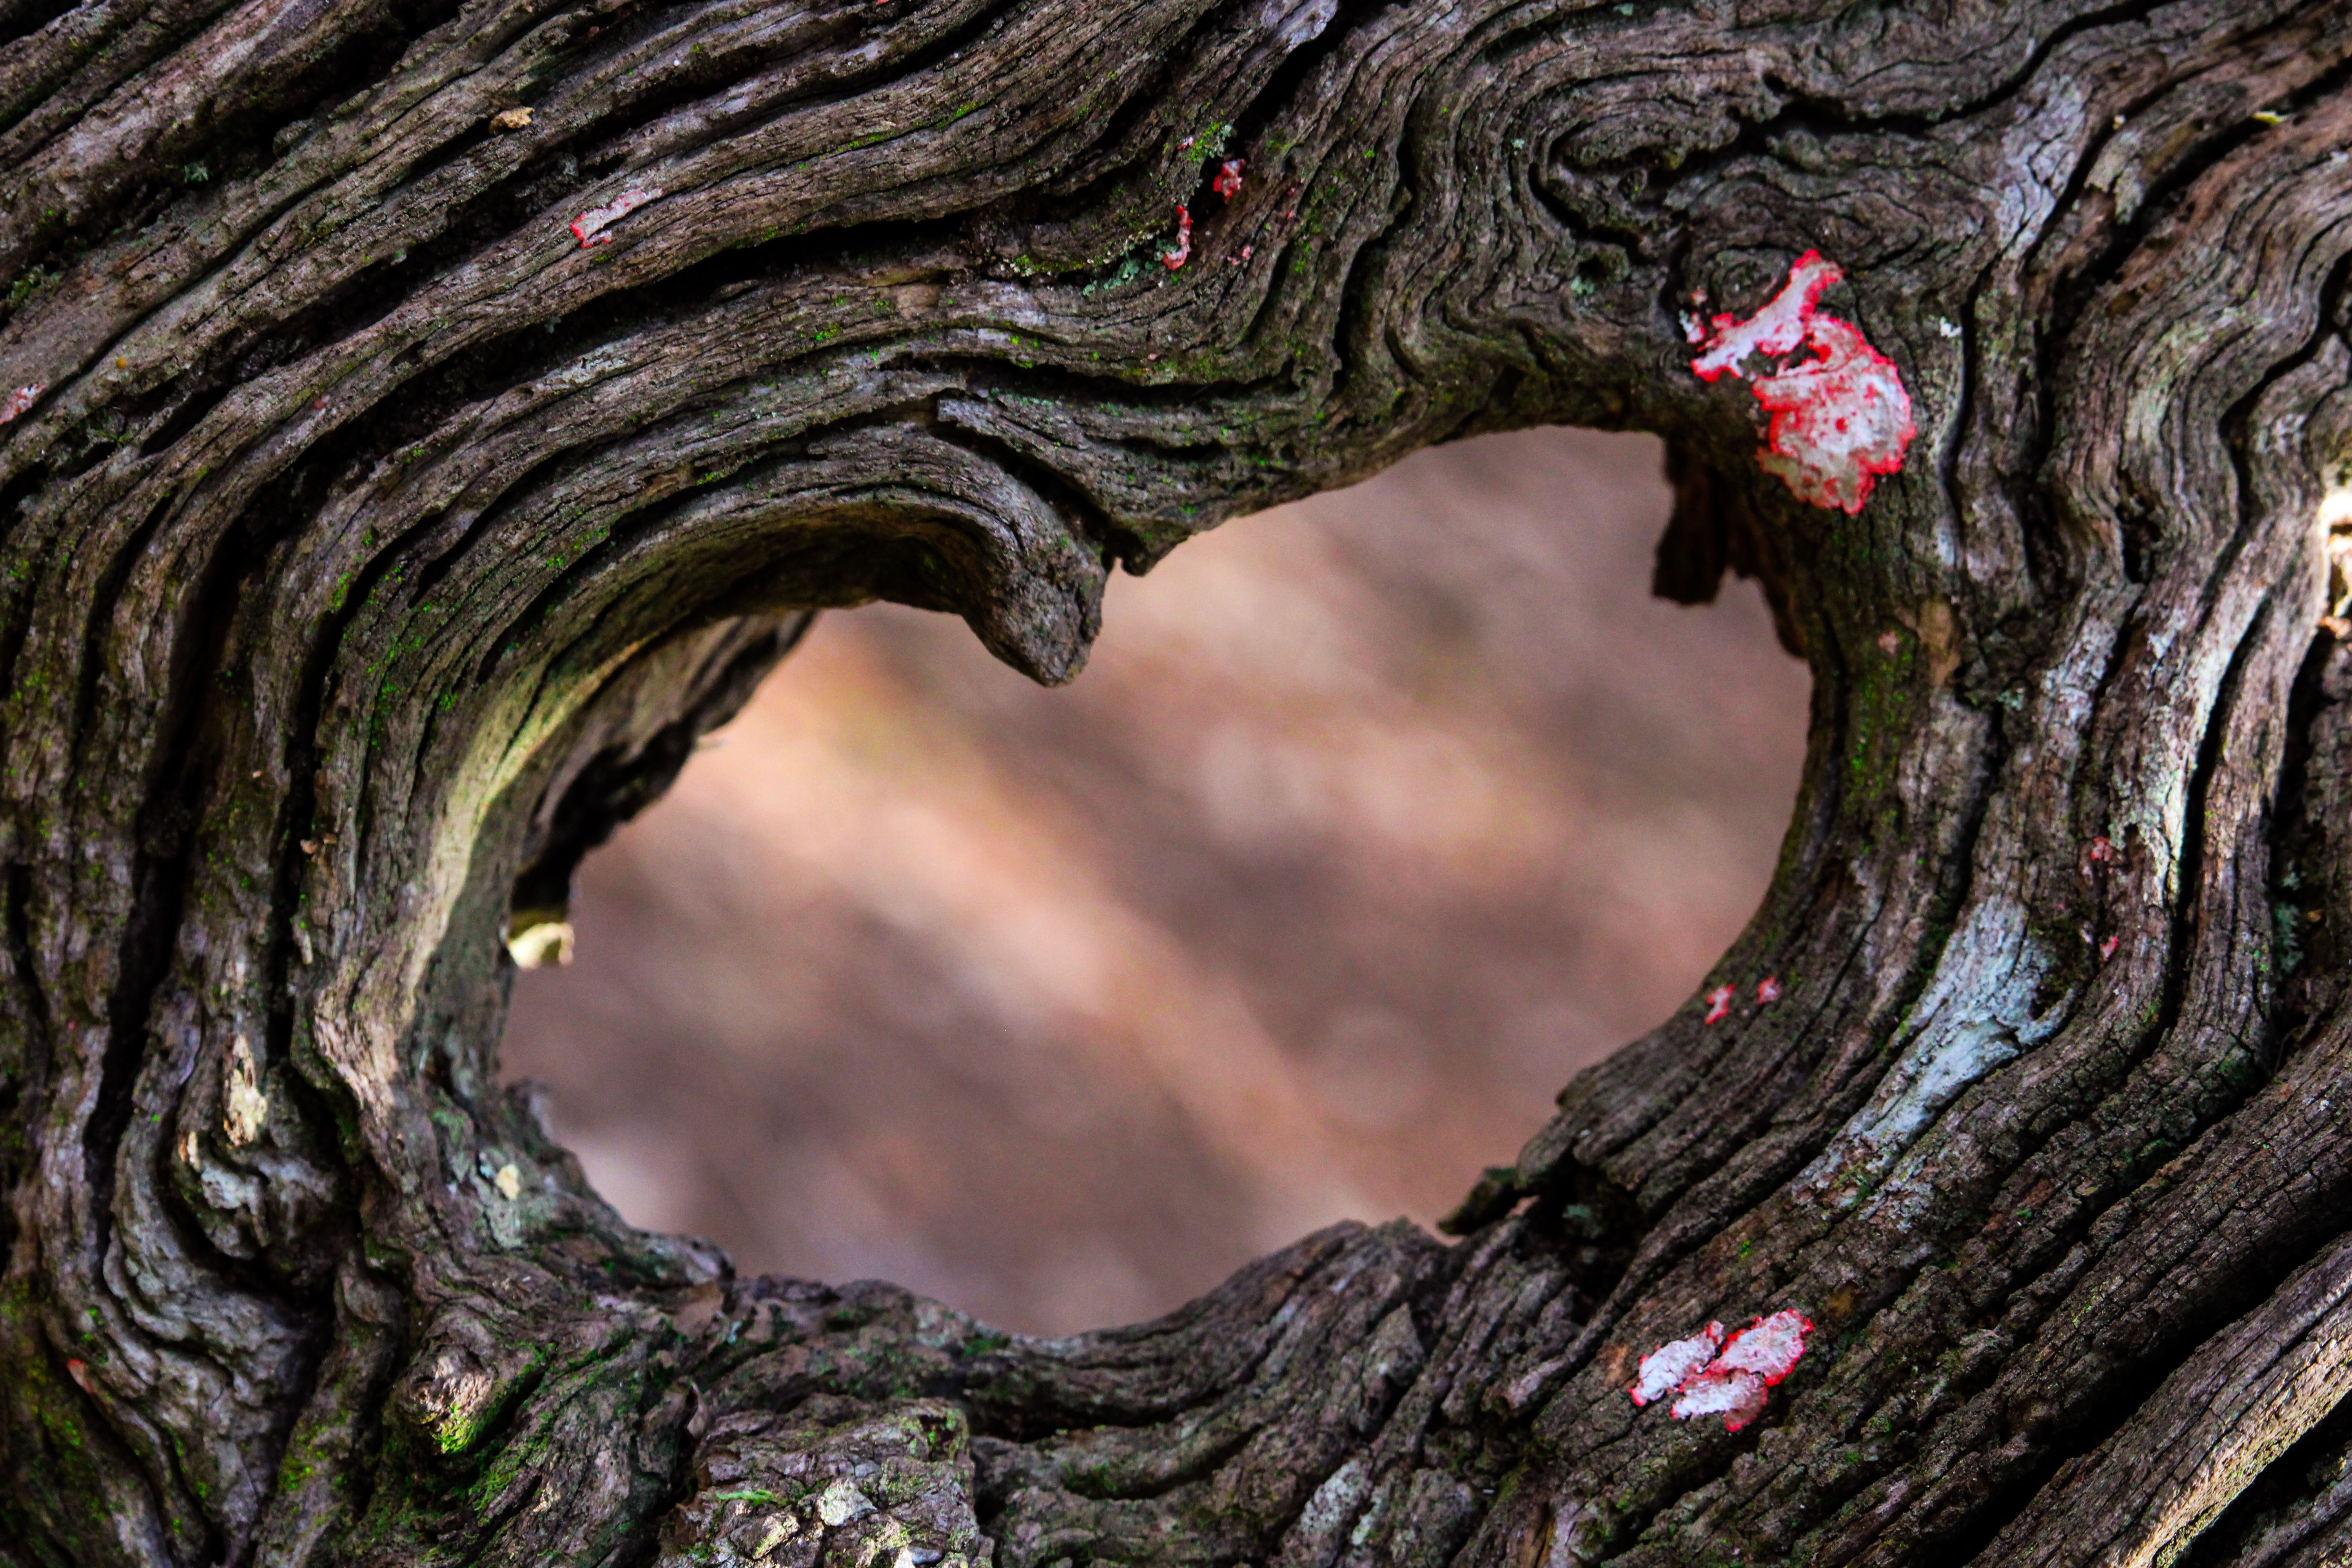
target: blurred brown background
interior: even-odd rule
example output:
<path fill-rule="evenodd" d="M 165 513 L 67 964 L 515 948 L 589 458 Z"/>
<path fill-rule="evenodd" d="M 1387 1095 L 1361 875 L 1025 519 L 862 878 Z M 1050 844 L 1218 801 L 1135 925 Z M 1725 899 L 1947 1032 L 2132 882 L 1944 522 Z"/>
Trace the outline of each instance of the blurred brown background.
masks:
<path fill-rule="evenodd" d="M 585 863 L 574 896 L 577 962 L 520 978 L 504 1070 L 551 1085 L 557 1127 L 602 1193 L 636 1224 L 717 1239 L 745 1270 L 895 1280 L 1013 1330 L 1055 1333 L 1156 1315 L 1255 1256 L 1339 1217 L 1433 1219 L 1533 1131 L 1568 1077 L 1670 1012 L 1735 935 L 1763 891 L 1794 795 L 1803 742 L 1806 672 L 1779 649 L 1752 584 L 1694 611 L 1648 596 L 1649 563 L 1668 505 L 1653 438 L 1547 429 L 1427 451 L 1365 485 L 1237 521 L 1183 547 L 1147 579 L 1114 582 L 1092 665 L 1071 688 L 1047 692 L 993 662 L 958 620 L 886 605 L 826 616 L 735 722 L 706 742 L 673 792 Z"/>

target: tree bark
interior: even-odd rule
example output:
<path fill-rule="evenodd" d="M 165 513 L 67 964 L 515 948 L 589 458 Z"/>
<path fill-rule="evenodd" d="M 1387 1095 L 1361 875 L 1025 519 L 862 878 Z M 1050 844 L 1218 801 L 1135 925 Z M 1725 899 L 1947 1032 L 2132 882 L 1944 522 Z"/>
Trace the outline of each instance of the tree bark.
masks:
<path fill-rule="evenodd" d="M 13 1564 L 646 1563 L 1431 1565 L 2316 1563 L 2352 1551 L 2352 661 L 2336 541 L 2352 534 L 2352 5 L 2343 1 L 1830 0 L 0 0 L 0 393 L 22 387 L 0 432 L 0 1125 L 1 1560 Z M 1113 564 L 1138 571 L 1219 520 L 1352 479 L 1431 442 L 1547 421 L 1664 433 L 1680 489 L 1660 590 L 1703 598 L 1727 564 L 1759 575 L 1816 679 L 1806 781 L 1770 894 L 1697 1001 L 1570 1086 L 1515 1163 L 1487 1173 L 1441 1241 L 1402 1224 L 1313 1236 L 1160 1322 L 1051 1342 L 1004 1336 L 891 1287 L 742 1279 L 707 1247 L 626 1227 L 496 1074 L 509 925 L 544 917 L 582 853 L 661 787 L 821 608 L 883 597 L 958 612 L 1001 658 L 1049 682 L 1079 668 Z M 1919 436 L 1858 511 L 1809 506 L 1759 466 L 1748 390 L 1694 376 L 1685 313 L 1755 311 L 1811 248 L 1844 269 L 1823 301 L 1898 366 Z M 1628 1398 L 1640 1358 L 1664 1341 L 1789 1308 L 1817 1325 L 1805 1358 L 1741 1431 Z"/>

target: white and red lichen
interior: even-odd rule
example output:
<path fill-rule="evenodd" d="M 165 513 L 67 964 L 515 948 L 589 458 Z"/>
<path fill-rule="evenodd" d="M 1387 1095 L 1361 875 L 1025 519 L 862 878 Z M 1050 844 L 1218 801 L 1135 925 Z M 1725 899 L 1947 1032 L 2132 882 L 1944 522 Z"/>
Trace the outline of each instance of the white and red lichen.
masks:
<path fill-rule="evenodd" d="M 1724 1329 L 1720 1322 L 1711 1322 L 1696 1335 L 1661 1344 L 1640 1362 L 1636 1380 L 1629 1391 L 1635 1405 L 1644 1405 L 1676 1391 L 1714 1359 L 1723 1342 Z"/>
<path fill-rule="evenodd" d="M 662 195 L 661 189 L 627 191 L 608 204 L 590 209 L 572 221 L 569 228 L 583 249 L 595 243 L 610 243 L 613 237 L 604 231 L 619 218 Z"/>
<path fill-rule="evenodd" d="M 1727 372 L 1746 380 L 1745 362 L 1758 354 L 1784 360 L 1809 347 L 1817 357 L 1782 365 L 1752 384 L 1752 391 L 1771 417 L 1759 465 L 1781 479 L 1799 498 L 1813 505 L 1857 513 L 1880 478 L 1898 471 L 1916 432 L 1909 399 L 1895 365 L 1872 347 L 1854 325 L 1818 311 L 1820 296 L 1844 274 L 1815 251 L 1808 251 L 1792 267 L 1789 281 L 1773 300 L 1744 321 L 1727 313 L 1717 315 L 1706 335 L 1691 339 L 1706 349 L 1690 365 L 1699 379 L 1712 383 Z M 1685 319 L 1686 334 L 1696 324 Z"/>
<path fill-rule="evenodd" d="M 31 384 L 16 387 L 0 400 L 0 426 L 12 422 L 29 409 L 47 390 L 47 384 Z"/>
<path fill-rule="evenodd" d="M 2095 863 L 2104 863 L 2111 860 L 2113 853 L 2112 840 L 2107 836 L 2098 836 L 2092 839 L 2088 851 L 2088 858 Z"/>
<path fill-rule="evenodd" d="M 1699 1334 L 1662 1345 L 1641 1362 L 1636 1382 L 1629 1391 L 1636 1405 L 1646 1405 L 1671 1392 L 1677 1395 L 1668 1414 L 1679 1420 L 1707 1415 L 1722 1415 L 1727 1432 L 1738 1432 L 1763 1413 L 1771 1390 L 1790 1373 L 1804 1353 L 1804 1337 L 1814 1326 L 1800 1310 L 1787 1310 L 1759 1318 L 1724 1342 L 1722 1324 L 1711 1321 Z"/>
<path fill-rule="evenodd" d="M 1684 1385 L 1669 1413 L 1677 1420 L 1709 1415 L 1722 1415 L 1727 1432 L 1738 1432 L 1761 1414 L 1769 1399 L 1769 1388 L 1754 1374 L 1743 1373 L 1720 1373 L 1708 1370 L 1696 1374 Z"/>
<path fill-rule="evenodd" d="M 1783 994 L 1783 988 L 1776 976 L 1768 975 L 1758 983 L 1756 989 L 1756 1004 L 1759 1008 L 1769 1005 L 1780 999 Z"/>
<path fill-rule="evenodd" d="M 1813 251 L 1808 251 L 1792 268 L 1789 281 L 1770 301 L 1744 321 L 1727 313 L 1716 315 L 1705 338 L 1708 350 L 1691 363 L 1693 371 L 1701 380 L 1712 383 L 1727 371 L 1744 379 L 1741 363 L 1752 354 L 1783 356 L 1792 353 L 1804 342 L 1815 319 L 1820 295 L 1843 277 L 1843 271 Z"/>
<path fill-rule="evenodd" d="M 1709 1007 L 1703 1019 L 1703 1024 L 1711 1026 L 1728 1016 L 1736 993 L 1734 986 L 1726 984 L 1707 993 L 1705 999 Z"/>
<path fill-rule="evenodd" d="M 1211 187 L 1213 192 L 1229 201 L 1241 190 L 1247 160 L 1237 158 L 1225 161 L 1221 164 L 1219 173 L 1212 182 Z"/>
<path fill-rule="evenodd" d="M 1748 1327 L 1735 1332 L 1707 1371 L 1751 1373 L 1760 1378 L 1767 1387 L 1777 1385 L 1791 1373 L 1804 1352 L 1804 1336 L 1815 1327 L 1801 1311 L 1791 1309 L 1756 1318 Z"/>
<path fill-rule="evenodd" d="M 1182 204 L 1178 204 L 1176 209 L 1178 216 L 1177 233 L 1175 248 L 1162 255 L 1161 259 L 1166 267 L 1171 271 L 1181 268 L 1188 261 L 1192 252 L 1192 220 L 1187 207 Z"/>
<path fill-rule="evenodd" d="M 1898 471 L 1916 431 L 1908 398 L 1894 363 L 1876 352 L 1851 324 L 1824 319 L 1815 321 L 1807 342 L 1822 355 L 1756 384 L 1753 391 L 1771 416 L 1768 450 L 1759 457 L 1759 465 L 1783 480 L 1793 493 L 1812 505 L 1858 513 L 1880 478 Z"/>

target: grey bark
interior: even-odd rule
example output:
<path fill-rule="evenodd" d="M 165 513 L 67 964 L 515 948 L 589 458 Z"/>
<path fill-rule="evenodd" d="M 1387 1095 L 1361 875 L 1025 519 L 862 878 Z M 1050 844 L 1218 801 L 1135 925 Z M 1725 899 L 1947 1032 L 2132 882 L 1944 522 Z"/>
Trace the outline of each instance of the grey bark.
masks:
<path fill-rule="evenodd" d="M 2324 510 L 2352 491 L 2352 10 L 2340 1 L 1570 4 L 1550 0 L 494 0 L 397 6 L 373 0 L 0 0 L 0 388 L 35 388 L 0 431 L 0 1560 L 18 1564 L 541 1563 L 1442 1564 L 2320 1563 L 2352 1538 L 2344 1331 L 2351 1146 L 2352 660 Z M 509 916 L 559 901 L 571 867 L 738 704 L 815 609 L 884 597 L 959 612 L 1000 657 L 1047 681 L 1078 669 L 1113 566 L 1139 570 L 1218 520 L 1354 479 L 1433 441 L 1543 421 L 1663 432 L 1682 493 L 1659 586 L 1700 598 L 1727 566 L 1759 574 L 1816 679 L 1806 783 L 1771 892 L 1714 976 L 1743 1001 L 1713 1025 L 1697 1001 L 1563 1090 L 1558 1114 L 1470 1196 L 1447 1243 L 1402 1225 L 1309 1237 L 1161 1322 L 1052 1342 L 1004 1336 L 890 1287 L 743 1279 L 707 1248 L 624 1226 L 495 1076 Z M 1754 400 L 1691 375 L 1682 311 L 1755 309 L 1810 247 L 1846 270 L 1827 301 L 1899 365 L 1921 429 L 1906 466 L 1854 516 L 1803 506 L 1757 468 Z M 1744 1431 L 1633 1405 L 1633 1368 L 1660 1341 L 1789 1307 L 1818 1323 L 1809 1354 Z"/>

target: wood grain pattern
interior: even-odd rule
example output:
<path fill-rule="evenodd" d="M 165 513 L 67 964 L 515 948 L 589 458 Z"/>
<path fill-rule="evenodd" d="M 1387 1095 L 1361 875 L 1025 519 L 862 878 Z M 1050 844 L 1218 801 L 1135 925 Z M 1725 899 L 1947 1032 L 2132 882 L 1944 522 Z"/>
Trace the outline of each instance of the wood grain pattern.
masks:
<path fill-rule="evenodd" d="M 2334 641 L 2322 498 L 2352 489 L 2352 11 L 2337 0 L 1893 5 L 1426 0 L 251 0 L 246 4 L 0 4 L 0 385 L 41 389 L 0 434 L 0 1080 L 8 1095 L 0 1556 L 15 1563 L 646 1563 L 1486 1564 L 2168 1561 L 2189 1548 L 2273 1563 L 2340 1528 L 2324 1463 L 2341 1352 L 2298 1337 L 2352 1193 L 2340 932 L 2352 929 L 2346 656 Z M 1808 777 L 1772 893 L 1707 986 L 1781 976 L 1785 998 L 1706 1026 L 1696 1002 L 1563 1091 L 1559 1114 L 1465 1206 L 1462 1242 L 1349 1227 L 1303 1241 L 1163 1322 L 1059 1342 L 1013 1341 L 890 1289 L 742 1279 L 694 1243 L 631 1232 L 495 1080 L 506 910 L 655 792 L 820 607 L 883 597 L 958 611 L 1001 658 L 1049 682 L 1079 668 L 1114 565 L 1141 571 L 1193 532 L 1465 433 L 1550 422 L 1664 433 L 1683 475 L 1677 594 L 1725 560 L 1759 572 L 1817 679 Z M 1858 516 L 1805 508 L 1756 468 L 1753 398 L 1690 375 L 1683 310 L 1756 308 L 1811 247 L 1846 273 L 1824 302 L 1897 363 L 1920 437 Z M 1630 1404 L 1632 1358 L 1699 1323 L 1792 1307 L 1822 1325 L 1817 1348 L 1740 1435 Z M 2303 1358 L 2292 1398 L 2239 1368 Z M 2208 1382 L 2255 1393 L 2200 1415 Z M 1192 256 L 1164 266 L 1184 205 Z"/>

